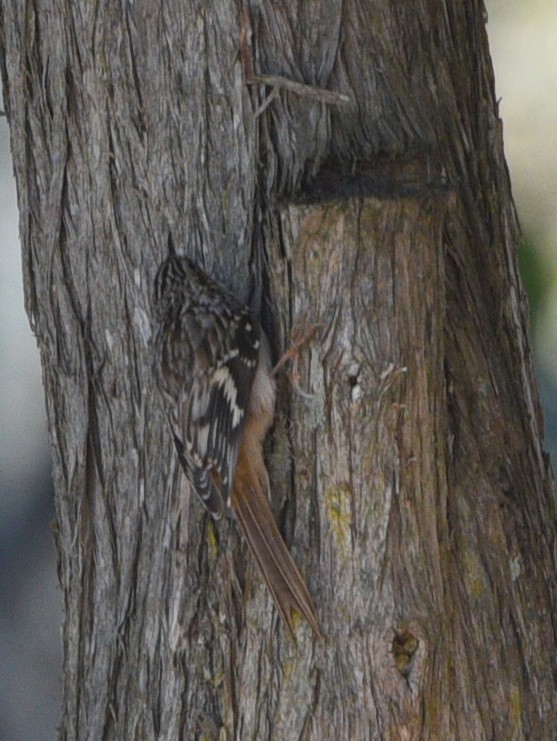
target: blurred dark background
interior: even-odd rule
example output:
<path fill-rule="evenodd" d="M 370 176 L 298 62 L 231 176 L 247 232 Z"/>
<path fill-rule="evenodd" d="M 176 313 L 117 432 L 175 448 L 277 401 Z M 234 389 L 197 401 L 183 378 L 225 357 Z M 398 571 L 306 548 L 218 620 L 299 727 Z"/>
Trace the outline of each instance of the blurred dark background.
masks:
<path fill-rule="evenodd" d="M 56 557 L 51 529 L 54 517 L 52 484 L 38 352 L 23 307 L 17 208 L 6 119 L 0 119 L 0 603 L 0 740 L 5 741 L 50 741 L 56 738 L 60 703 L 60 647 L 61 595 L 56 578 Z M 524 236 L 520 254 L 523 277 L 530 298 L 538 380 L 546 417 L 546 447 L 557 460 L 557 3 L 553 0 L 488 0 L 489 34 L 505 135 L 506 153 Z"/>

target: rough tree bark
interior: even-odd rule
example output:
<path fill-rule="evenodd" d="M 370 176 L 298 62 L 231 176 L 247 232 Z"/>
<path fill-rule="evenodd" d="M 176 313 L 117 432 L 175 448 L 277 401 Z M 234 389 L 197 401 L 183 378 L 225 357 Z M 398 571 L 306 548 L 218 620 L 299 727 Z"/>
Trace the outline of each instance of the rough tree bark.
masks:
<path fill-rule="evenodd" d="M 1 0 L 1 64 L 18 192 L 27 310 L 41 350 L 55 478 L 60 582 L 65 603 L 62 738 L 99 739 L 549 739 L 556 728 L 555 512 L 548 466 L 541 447 L 541 417 L 532 375 L 525 303 L 515 262 L 518 233 L 505 163 L 485 27 L 485 10 L 480 0 L 353 1 L 245 0 L 74 3 L 69 0 Z M 276 350 L 285 345 L 295 322 L 317 323 L 318 333 L 297 361 L 295 392 L 283 377 L 277 422 L 269 446 L 273 507 L 317 605 L 326 638 L 317 643 L 300 623 L 297 645 L 289 638 L 232 522 L 212 526 L 196 501 L 184 506 L 178 466 L 150 370 L 150 289 L 169 237 L 246 299 L 250 264 L 265 274 L 265 304 L 274 316 Z"/>

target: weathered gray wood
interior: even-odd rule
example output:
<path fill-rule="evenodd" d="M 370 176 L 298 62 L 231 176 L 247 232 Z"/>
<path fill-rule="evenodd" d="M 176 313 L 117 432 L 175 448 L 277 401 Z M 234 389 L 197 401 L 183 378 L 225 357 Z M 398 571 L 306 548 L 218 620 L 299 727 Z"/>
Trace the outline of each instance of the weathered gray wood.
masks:
<path fill-rule="evenodd" d="M 481 2 L 272 2 L 73 3 L 66 0 L 0 0 L 0 59 L 18 191 L 27 311 L 37 334 L 43 365 L 55 481 L 60 580 L 65 604 L 62 739 L 431 739 L 552 738 L 556 724 L 555 509 L 541 441 L 541 419 L 531 368 L 526 309 L 516 265 L 518 233 L 504 158 Z M 295 323 L 319 324 L 292 370 L 295 388 L 282 377 L 279 413 L 269 448 L 274 507 L 317 605 L 326 638 L 317 644 L 301 623 L 296 646 L 284 629 L 232 521 L 213 527 L 195 500 L 185 509 L 178 468 L 150 369 L 150 289 L 169 237 L 244 298 L 249 296 L 249 260 L 266 265 L 279 345 L 284 347 Z"/>

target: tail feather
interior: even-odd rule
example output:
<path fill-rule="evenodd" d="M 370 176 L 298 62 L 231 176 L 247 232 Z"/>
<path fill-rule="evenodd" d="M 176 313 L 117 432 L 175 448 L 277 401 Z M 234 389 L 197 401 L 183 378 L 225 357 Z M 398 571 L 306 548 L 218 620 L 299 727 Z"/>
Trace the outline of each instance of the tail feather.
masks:
<path fill-rule="evenodd" d="M 294 637 L 294 629 L 292 618 L 292 611 L 297 611 L 307 620 L 317 637 L 322 636 L 312 599 L 303 579 L 290 554 L 278 530 L 267 498 L 253 469 L 240 453 L 232 501 L 232 507 L 239 521 L 248 545 L 258 564 L 279 612 Z"/>

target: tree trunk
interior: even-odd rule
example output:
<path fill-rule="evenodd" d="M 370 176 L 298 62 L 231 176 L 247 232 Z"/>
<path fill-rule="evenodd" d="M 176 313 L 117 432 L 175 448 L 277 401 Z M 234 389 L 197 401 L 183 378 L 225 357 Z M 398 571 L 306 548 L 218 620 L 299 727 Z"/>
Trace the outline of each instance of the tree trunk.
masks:
<path fill-rule="evenodd" d="M 555 511 L 532 372 L 525 303 L 515 262 L 518 233 L 505 164 L 481 1 L 388 2 L 277 1 L 76 3 L 65 0 L 1 0 L 0 56 L 18 191 L 27 309 L 41 350 L 56 491 L 59 574 L 65 602 L 62 739 L 126 739 L 550 739 L 557 720 Z M 195 498 L 188 502 L 151 370 L 151 286 L 157 266 L 166 254 L 169 234 L 178 250 L 192 256 L 247 301 L 250 270 L 263 280 L 263 317 L 278 352 L 288 344 L 292 326 L 317 324 L 317 332 L 281 383 L 277 420 L 268 447 L 274 511 L 316 603 L 325 638 L 317 642 L 302 622 L 292 642 L 232 521 L 213 525 Z"/>

